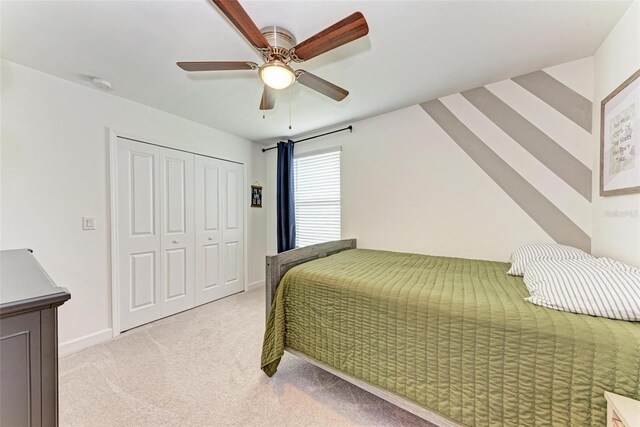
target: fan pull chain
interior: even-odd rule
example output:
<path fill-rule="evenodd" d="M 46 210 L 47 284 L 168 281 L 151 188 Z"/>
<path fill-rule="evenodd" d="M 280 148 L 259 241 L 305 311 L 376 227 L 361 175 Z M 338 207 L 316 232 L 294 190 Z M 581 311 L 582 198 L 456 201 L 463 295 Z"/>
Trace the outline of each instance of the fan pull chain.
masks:
<path fill-rule="evenodd" d="M 290 85 L 288 89 L 289 101 L 289 130 L 293 129 L 292 128 L 291 121 L 292 111 L 291 92 L 291 87 Z"/>

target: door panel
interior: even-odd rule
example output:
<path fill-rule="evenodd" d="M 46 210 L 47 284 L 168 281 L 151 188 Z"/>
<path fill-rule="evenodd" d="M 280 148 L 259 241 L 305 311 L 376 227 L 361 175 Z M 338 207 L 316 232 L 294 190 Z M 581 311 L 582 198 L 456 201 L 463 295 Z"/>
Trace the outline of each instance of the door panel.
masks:
<path fill-rule="evenodd" d="M 162 316 L 173 314 L 193 307 L 195 303 L 194 276 L 194 238 L 195 234 L 194 225 L 194 154 L 159 147 L 161 169 L 160 173 L 161 195 L 160 204 L 162 208 L 163 218 L 161 230 L 161 249 L 163 266 L 161 270 L 162 298 Z"/>
<path fill-rule="evenodd" d="M 225 267 L 226 275 L 226 284 L 232 283 L 238 280 L 239 274 L 238 268 L 239 266 L 238 257 L 239 259 L 239 246 L 238 242 L 225 242 L 226 252 L 226 263 Z"/>
<path fill-rule="evenodd" d="M 222 234 L 220 228 L 222 192 L 221 177 L 222 161 L 207 157 L 195 155 L 195 186 L 196 190 L 195 211 L 196 237 L 196 304 L 201 304 L 215 300 L 223 296 L 221 286 L 222 275 L 221 277 L 222 261 L 220 247 Z"/>
<path fill-rule="evenodd" d="M 156 265 L 155 252 L 131 254 L 130 261 L 131 278 L 130 283 L 131 296 L 130 300 L 131 304 L 130 309 L 132 311 L 141 309 L 156 304 Z"/>
<path fill-rule="evenodd" d="M 243 178 L 244 172 L 243 165 L 227 162 L 225 162 L 223 178 L 224 185 L 223 204 L 225 206 L 223 222 L 222 239 L 225 249 L 223 252 L 223 258 L 224 294 L 229 295 L 244 290 L 244 268 L 243 227 L 244 220 L 243 215 Z"/>
<path fill-rule="evenodd" d="M 187 180 L 185 168 L 185 160 L 170 159 L 165 159 L 165 171 L 166 177 L 165 196 L 165 229 L 167 234 L 182 234 L 186 233 L 186 202 Z"/>
<path fill-rule="evenodd" d="M 203 284 L 205 290 L 212 287 L 219 286 L 220 276 L 220 252 L 218 244 L 204 246 L 205 261 L 204 268 L 204 282 Z"/>
<path fill-rule="evenodd" d="M 159 298 L 160 256 L 160 239 L 158 215 L 159 211 L 159 155 L 157 147 L 124 139 L 118 137 L 117 154 L 117 164 L 118 206 L 117 229 L 119 244 L 118 265 L 119 263 L 120 309 L 121 331 L 155 320 L 160 317 L 161 311 Z"/>
<path fill-rule="evenodd" d="M 244 290 L 243 271 L 244 267 L 242 243 L 242 226 L 244 219 L 242 212 L 243 165 L 196 155 L 195 165 L 196 169 L 195 175 L 196 201 L 196 304 L 202 304 Z"/>
<path fill-rule="evenodd" d="M 240 207 L 238 203 L 239 195 L 239 182 L 238 171 L 233 169 L 226 169 L 226 199 L 225 203 L 226 207 L 226 230 L 237 230 L 239 221 L 238 212 Z"/>
<path fill-rule="evenodd" d="M 220 214 L 219 203 L 220 197 L 219 174 L 219 167 L 206 163 L 201 165 L 201 172 L 203 179 L 205 220 L 204 227 L 204 231 L 219 231 L 219 218 Z"/>
<path fill-rule="evenodd" d="M 185 296 L 187 293 L 187 252 L 183 249 L 167 250 L 165 253 L 166 260 L 165 265 L 167 281 L 166 298 L 168 300 L 179 297 Z"/>
<path fill-rule="evenodd" d="M 131 176 L 130 182 L 131 188 L 132 211 L 131 212 L 131 235 L 135 236 L 146 235 L 153 235 L 155 228 L 154 222 L 155 218 L 154 192 L 155 178 L 154 180 L 155 166 L 155 156 L 147 153 L 130 152 Z"/>

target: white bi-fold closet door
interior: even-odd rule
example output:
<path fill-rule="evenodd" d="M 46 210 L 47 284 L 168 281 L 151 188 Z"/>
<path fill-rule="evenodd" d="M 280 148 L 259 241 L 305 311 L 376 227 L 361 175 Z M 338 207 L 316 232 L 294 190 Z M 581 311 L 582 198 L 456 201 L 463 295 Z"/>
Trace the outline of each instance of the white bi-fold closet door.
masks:
<path fill-rule="evenodd" d="M 195 156 L 195 190 L 197 195 L 195 203 L 196 252 L 195 293 L 196 304 L 202 304 L 243 290 L 243 236 L 242 193 L 243 170 L 241 165 L 203 156 Z"/>
<path fill-rule="evenodd" d="M 121 138 L 118 138 L 117 154 L 118 216 L 118 244 L 120 329 L 125 330 L 243 290 L 243 206 L 242 201 L 243 165 Z"/>

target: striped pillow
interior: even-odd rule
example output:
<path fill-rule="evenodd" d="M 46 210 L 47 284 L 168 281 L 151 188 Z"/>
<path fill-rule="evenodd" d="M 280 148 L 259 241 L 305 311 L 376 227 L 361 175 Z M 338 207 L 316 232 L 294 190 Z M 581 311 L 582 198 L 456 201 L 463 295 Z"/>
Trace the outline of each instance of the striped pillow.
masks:
<path fill-rule="evenodd" d="M 531 295 L 526 300 L 534 304 L 558 310 L 629 321 L 640 321 L 640 270 L 620 262 L 604 258 L 585 258 L 573 260 L 540 260 L 529 264 L 525 269 L 524 282 Z"/>
<path fill-rule="evenodd" d="M 536 243 L 521 246 L 512 253 L 510 259 L 511 267 L 507 274 L 515 276 L 523 276 L 526 266 L 531 262 L 544 259 L 574 259 L 591 258 L 591 256 L 585 252 L 574 247 L 552 243 Z"/>

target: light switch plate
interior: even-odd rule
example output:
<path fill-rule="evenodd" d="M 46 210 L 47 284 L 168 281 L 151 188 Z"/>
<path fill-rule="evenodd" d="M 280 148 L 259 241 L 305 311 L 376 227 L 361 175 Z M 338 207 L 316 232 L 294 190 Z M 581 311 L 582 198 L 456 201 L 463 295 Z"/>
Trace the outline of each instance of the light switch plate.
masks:
<path fill-rule="evenodd" d="M 89 216 L 84 216 L 83 219 L 83 230 L 95 230 L 96 228 L 96 224 L 95 217 Z"/>

